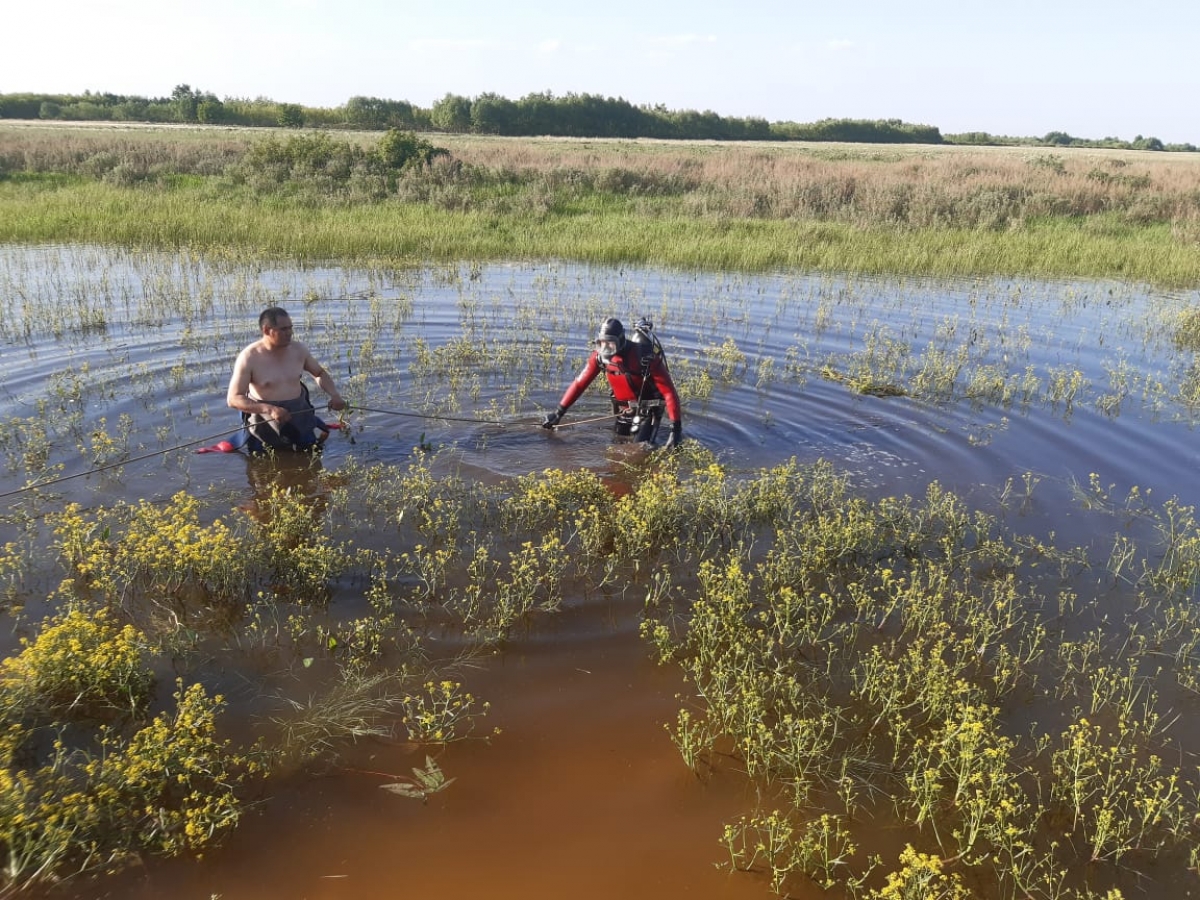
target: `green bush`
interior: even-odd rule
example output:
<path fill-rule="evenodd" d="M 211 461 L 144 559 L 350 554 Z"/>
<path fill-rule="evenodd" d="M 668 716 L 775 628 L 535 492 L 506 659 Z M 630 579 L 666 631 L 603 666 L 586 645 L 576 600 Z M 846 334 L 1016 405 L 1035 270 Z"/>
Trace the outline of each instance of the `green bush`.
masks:
<path fill-rule="evenodd" d="M 417 137 L 415 133 L 390 128 L 380 140 L 377 150 L 380 158 L 384 164 L 393 169 L 399 170 L 413 164 L 429 165 L 435 159 L 441 157 L 449 157 L 449 151 Z"/>

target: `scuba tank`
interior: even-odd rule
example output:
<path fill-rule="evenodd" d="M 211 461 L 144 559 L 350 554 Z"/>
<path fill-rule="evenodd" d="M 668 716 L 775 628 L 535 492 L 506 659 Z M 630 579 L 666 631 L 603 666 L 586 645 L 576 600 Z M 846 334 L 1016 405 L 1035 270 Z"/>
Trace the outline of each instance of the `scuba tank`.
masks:
<path fill-rule="evenodd" d="M 629 336 L 629 340 L 637 344 L 640 358 L 643 378 L 649 369 L 653 359 L 657 358 L 665 362 L 665 355 L 662 345 L 654 331 L 653 322 L 643 317 L 636 321 Z"/>

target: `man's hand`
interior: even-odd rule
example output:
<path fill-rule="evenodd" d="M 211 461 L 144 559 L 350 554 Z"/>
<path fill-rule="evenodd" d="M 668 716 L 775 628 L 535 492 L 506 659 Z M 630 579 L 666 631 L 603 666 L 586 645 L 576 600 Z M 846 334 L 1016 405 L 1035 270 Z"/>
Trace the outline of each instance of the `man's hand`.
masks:
<path fill-rule="evenodd" d="M 671 422 L 671 431 L 663 445 L 664 449 L 672 449 L 678 447 L 683 440 L 682 433 L 682 427 L 681 422 Z"/>
<path fill-rule="evenodd" d="M 556 410 L 546 415 L 541 427 L 548 429 L 552 429 L 556 427 L 562 419 L 565 413 L 565 409 L 559 405 Z"/>

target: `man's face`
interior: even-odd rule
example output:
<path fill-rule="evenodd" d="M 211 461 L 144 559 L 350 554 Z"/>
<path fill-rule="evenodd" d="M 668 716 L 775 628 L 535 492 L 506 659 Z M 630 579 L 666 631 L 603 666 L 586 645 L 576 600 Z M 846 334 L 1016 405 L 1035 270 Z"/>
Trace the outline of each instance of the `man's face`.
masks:
<path fill-rule="evenodd" d="M 268 342 L 272 346 L 285 346 L 291 342 L 293 330 L 293 326 L 290 317 L 280 316 L 274 325 L 267 325 L 264 329 L 264 334 Z"/>

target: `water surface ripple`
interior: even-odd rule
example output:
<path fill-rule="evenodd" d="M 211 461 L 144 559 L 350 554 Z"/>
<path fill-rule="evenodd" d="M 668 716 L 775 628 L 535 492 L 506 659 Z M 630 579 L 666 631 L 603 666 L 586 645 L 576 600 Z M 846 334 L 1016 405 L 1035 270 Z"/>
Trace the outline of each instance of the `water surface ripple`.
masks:
<path fill-rule="evenodd" d="M 492 482 L 549 468 L 616 471 L 629 448 L 614 445 L 605 422 L 583 423 L 552 434 L 536 426 L 582 363 L 597 323 L 606 316 L 653 319 L 685 398 L 685 435 L 713 450 L 736 472 L 827 458 L 869 495 L 920 494 L 934 480 L 985 508 L 1026 472 L 1041 480 L 1039 527 L 1085 541 L 1098 537 L 1057 507 L 1094 474 L 1120 496 L 1133 486 L 1192 504 L 1200 495 L 1194 352 L 1174 341 L 1180 318 L 1200 297 L 1116 283 L 902 280 L 801 274 L 729 275 L 539 263 L 384 271 L 335 266 L 250 266 L 192 256 L 64 247 L 0 249 L 0 403 L 6 432 L 0 446 L 0 491 L 12 505 L 27 482 L 32 429 L 41 429 L 49 455 L 40 477 L 80 476 L 54 485 L 63 498 L 88 505 L 169 497 L 181 489 L 241 502 L 256 490 L 241 458 L 192 451 L 238 424 L 223 399 L 233 357 L 256 336 L 257 313 L 268 304 L 288 307 L 298 331 L 353 403 L 376 410 L 353 415 L 356 432 L 331 438 L 322 465 L 332 471 L 355 459 L 404 466 L 418 443 L 452 447 L 464 474 Z M 383 796 L 371 780 L 347 773 L 289 787 L 203 865 L 173 864 L 130 875 L 120 895 L 243 898 L 411 896 L 638 898 L 764 896 L 761 882 L 718 872 L 720 826 L 754 800 L 732 784 L 700 785 L 689 775 L 660 725 L 677 710 L 675 676 L 651 665 L 636 636 L 636 600 L 570 605 L 496 660 L 478 679 L 505 733 L 491 745 L 455 749 L 456 786 L 424 806 Z M 149 458 L 95 475 L 89 434 L 121 432 L 130 457 Z M 418 760 L 370 746 L 354 750 L 360 768 L 406 770 Z M 569 412 L 568 424 L 605 414 L 606 398 L 594 390 Z"/>

